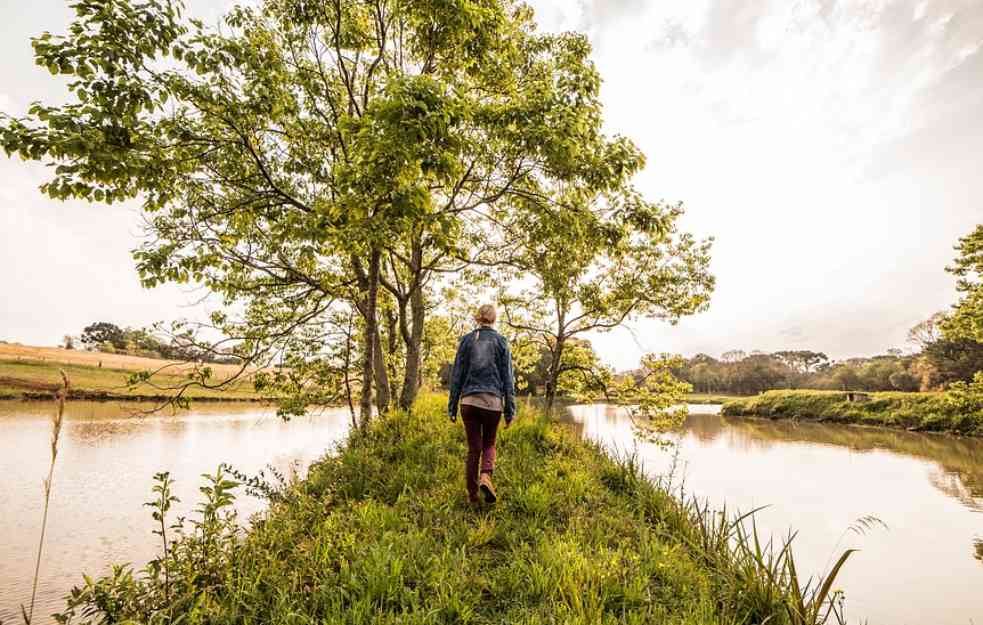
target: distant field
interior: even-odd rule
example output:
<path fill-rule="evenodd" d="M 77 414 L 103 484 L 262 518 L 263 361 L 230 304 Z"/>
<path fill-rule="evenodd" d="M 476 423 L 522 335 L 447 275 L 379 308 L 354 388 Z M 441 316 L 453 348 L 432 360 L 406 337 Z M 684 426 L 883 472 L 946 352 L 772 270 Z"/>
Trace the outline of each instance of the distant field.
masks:
<path fill-rule="evenodd" d="M 174 386 L 184 381 L 191 366 L 184 363 L 134 356 L 0 343 L 0 398 L 39 398 L 53 395 L 61 383 L 59 369 L 64 369 L 70 380 L 73 398 L 100 399 L 125 399 L 158 398 L 174 393 L 144 385 L 132 390 L 126 388 L 127 377 L 135 371 L 154 370 L 171 365 L 165 372 L 154 376 L 154 383 L 160 387 Z M 185 393 L 186 397 L 198 399 L 252 400 L 259 398 L 252 388 L 251 378 L 236 382 L 230 389 L 225 391 L 193 388 Z M 239 368 L 233 365 L 210 365 L 217 381 L 235 375 Z"/>

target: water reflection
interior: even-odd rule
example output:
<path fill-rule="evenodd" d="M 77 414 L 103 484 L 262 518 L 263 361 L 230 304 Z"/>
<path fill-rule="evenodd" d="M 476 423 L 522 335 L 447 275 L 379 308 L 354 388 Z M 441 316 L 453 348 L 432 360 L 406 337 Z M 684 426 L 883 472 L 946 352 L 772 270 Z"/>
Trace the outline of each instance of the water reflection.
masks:
<path fill-rule="evenodd" d="M 918 433 L 882 428 L 845 427 L 837 425 L 756 419 L 734 419 L 717 415 L 699 414 L 689 416 L 686 431 L 704 442 L 711 442 L 720 436 L 728 436 L 728 444 L 745 450 L 766 449 L 781 443 L 803 443 L 827 445 L 846 448 L 859 453 L 884 451 L 930 461 L 938 465 L 929 477 L 929 482 L 939 490 L 975 511 L 983 511 L 983 440 Z"/>
<path fill-rule="evenodd" d="M 60 441 L 36 613 L 47 615 L 64 607 L 62 598 L 84 573 L 99 575 L 106 572 L 109 563 L 134 562 L 138 567 L 155 555 L 151 538 L 152 522 L 143 502 L 150 499 L 153 473 L 169 470 L 175 480 L 175 493 L 182 501 L 173 508 L 174 517 L 191 514 L 199 498 L 200 476 L 225 462 L 251 475 L 271 464 L 285 474 L 305 471 L 307 464 L 324 453 L 347 432 L 347 411 L 337 411 L 284 423 L 275 416 L 273 409 L 250 404 L 195 404 L 193 412 L 134 418 L 134 404 L 69 402 Z M 41 480 L 48 470 L 51 402 L 0 402 L 0 622 L 19 622 L 19 603 L 28 601 L 41 514 Z M 241 494 L 236 508 L 244 517 L 261 509 L 263 502 Z"/>
<path fill-rule="evenodd" d="M 983 441 L 882 429 L 795 422 L 725 418 L 703 406 L 691 406 L 692 413 L 677 441 L 687 492 L 713 504 L 744 511 L 764 505 L 769 507 L 757 515 L 759 528 L 774 535 L 784 535 L 790 528 L 799 532 L 795 548 L 803 568 L 814 573 L 824 570 L 833 554 L 852 547 L 858 548 L 837 584 L 846 591 L 851 622 L 891 625 L 923 623 L 953 625 L 983 622 Z M 634 448 L 651 475 L 669 473 L 673 455 L 633 440 L 630 420 L 615 406 L 576 406 L 567 417 L 585 435 L 617 449 Z M 858 518 L 871 514 L 889 526 L 857 535 L 846 531 Z"/>

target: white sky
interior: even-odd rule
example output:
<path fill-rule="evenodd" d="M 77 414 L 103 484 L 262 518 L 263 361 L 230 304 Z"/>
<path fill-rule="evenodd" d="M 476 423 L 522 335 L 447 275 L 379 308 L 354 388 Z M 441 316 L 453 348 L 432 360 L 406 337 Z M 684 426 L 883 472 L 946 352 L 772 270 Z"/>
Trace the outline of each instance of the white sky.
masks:
<path fill-rule="evenodd" d="M 593 339 L 601 355 L 617 368 L 633 367 L 644 350 L 718 354 L 729 349 L 818 349 L 834 357 L 872 354 L 903 345 L 908 327 L 955 301 L 953 281 L 942 269 L 952 259 L 955 241 L 983 220 L 983 175 L 983 3 L 979 0 L 720 0 L 532 0 L 544 30 L 583 30 L 594 44 L 609 130 L 631 137 L 647 155 L 648 165 L 637 184 L 651 199 L 683 200 L 689 209 L 682 225 L 700 236 L 715 236 L 713 270 L 719 282 L 710 311 L 673 327 L 651 321 Z M 202 294 L 168 287 L 148 291 L 140 289 L 129 251 L 138 244 L 138 217 L 132 208 L 53 202 L 38 194 L 44 168 L 0 157 L 0 339 L 48 345 L 98 319 L 136 326 L 195 314 L 187 306 Z M 45 30 L 62 33 L 70 16 L 62 0 L 1 1 L 0 111 L 21 113 L 33 99 L 61 99 L 59 83 L 32 63 L 29 37 Z M 195 14 L 213 20 L 229 2 L 189 1 Z"/>

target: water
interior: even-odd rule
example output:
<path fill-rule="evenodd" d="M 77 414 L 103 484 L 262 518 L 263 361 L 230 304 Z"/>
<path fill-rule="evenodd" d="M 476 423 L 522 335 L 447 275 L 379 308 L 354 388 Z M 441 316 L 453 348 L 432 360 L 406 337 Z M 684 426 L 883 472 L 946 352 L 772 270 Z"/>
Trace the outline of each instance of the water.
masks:
<path fill-rule="evenodd" d="M 174 491 L 181 501 L 172 508 L 173 515 L 188 515 L 199 501 L 200 473 L 213 473 L 221 462 L 231 463 L 236 469 L 253 475 L 270 463 L 286 475 L 295 467 L 301 472 L 345 435 L 349 421 L 347 411 L 337 410 L 284 423 L 270 409 L 250 404 L 195 404 L 194 412 L 175 415 L 132 418 L 133 404 L 68 402 L 59 445 L 34 622 L 50 623 L 49 615 L 65 608 L 63 598 L 73 586 L 81 584 L 81 573 L 106 574 L 110 563 L 134 562 L 139 567 L 157 554 L 150 510 L 142 505 L 151 498 L 154 473 L 168 470 L 176 481 Z M 19 605 L 29 603 L 42 511 L 42 482 L 49 467 L 52 402 L 5 402 L 0 402 L 0 620 L 9 625 L 21 622 Z M 243 516 L 260 510 L 264 503 L 241 492 L 236 507 Z"/>
<path fill-rule="evenodd" d="M 872 625 L 983 625 L 983 441 L 842 426 L 727 419 L 715 414 L 693 414 L 680 441 L 675 480 L 691 494 L 742 511 L 768 504 L 758 515 L 760 530 L 782 536 L 792 527 L 799 532 L 795 548 L 802 569 L 823 571 L 833 553 L 858 546 L 837 585 L 845 590 L 851 623 L 867 621 Z M 80 573 L 103 574 L 114 561 L 142 564 L 156 554 L 150 511 L 141 505 L 149 499 L 153 473 L 167 469 L 176 480 L 176 493 L 182 500 L 173 513 L 186 515 L 198 501 L 199 476 L 225 461 L 252 475 L 269 463 L 286 472 L 296 466 L 300 471 L 344 436 L 348 426 L 347 412 L 342 410 L 282 423 L 267 409 L 245 404 L 197 404 L 191 413 L 135 419 L 128 415 L 134 406 L 70 401 L 60 443 L 35 622 L 48 623 L 47 615 L 64 607 L 62 597 L 81 580 Z M 19 622 L 19 604 L 29 600 L 41 513 L 41 482 L 48 469 L 51 403 L 0 402 L 0 619 L 9 625 Z M 568 419 L 581 434 L 622 450 L 634 448 L 630 423 L 620 409 L 607 406 L 573 407 Z M 668 473 L 672 456 L 647 444 L 638 444 L 637 452 L 653 476 Z M 889 526 L 857 534 L 847 530 L 856 518 L 874 514 Z M 241 495 L 237 507 L 244 516 L 261 509 L 263 502 Z M 715 411 L 713 406 L 692 406 L 691 411 Z"/>
<path fill-rule="evenodd" d="M 846 591 L 849 622 L 876 625 L 983 625 L 983 441 L 872 428 L 725 418 L 717 414 L 691 414 L 681 437 L 674 478 L 690 494 L 741 512 L 767 505 L 757 516 L 759 530 L 782 538 L 791 528 L 798 532 L 794 549 L 801 568 L 815 573 L 825 570 L 844 548 L 860 548 L 850 559 L 835 586 Z M 583 435 L 623 451 L 634 449 L 630 422 L 619 407 L 597 405 L 572 407 L 570 420 Z M 638 444 L 637 453 L 652 476 L 670 473 L 673 455 L 647 444 Z M 858 518 L 873 514 L 887 525 L 857 532 L 848 530 Z M 690 406 L 692 412 L 720 412 L 716 406 Z"/>

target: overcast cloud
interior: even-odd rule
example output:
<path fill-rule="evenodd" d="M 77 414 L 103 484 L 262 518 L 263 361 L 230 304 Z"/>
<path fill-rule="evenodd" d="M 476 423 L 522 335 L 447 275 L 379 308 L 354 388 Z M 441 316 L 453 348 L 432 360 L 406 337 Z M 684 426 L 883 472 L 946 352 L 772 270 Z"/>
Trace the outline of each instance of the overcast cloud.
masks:
<path fill-rule="evenodd" d="M 609 131 L 629 136 L 647 153 L 648 165 L 637 184 L 651 199 L 682 200 L 689 207 L 683 226 L 700 236 L 716 237 L 713 267 L 719 283 L 710 311 L 672 327 L 653 322 L 594 338 L 601 355 L 619 368 L 634 366 L 643 350 L 718 354 L 728 349 L 818 348 L 835 357 L 872 354 L 903 345 L 908 327 L 955 301 L 953 281 L 944 271 L 957 238 L 983 220 L 981 158 L 983 151 L 983 3 L 978 0 L 893 1 L 803 0 L 648 1 L 644 0 L 533 0 L 543 30 L 580 30 L 590 37 L 601 74 Z M 46 345 L 98 318 L 133 326 L 192 314 L 184 305 L 201 295 L 172 288 L 140 290 L 129 252 L 138 242 L 138 221 L 133 209 L 50 202 L 37 192 L 44 168 L 0 158 L 0 285 L 5 303 L 0 311 L 0 338 Z M 0 0 L 2 70 L 0 111 L 22 112 L 31 100 L 63 97 L 49 74 L 33 67 L 28 37 L 45 30 L 63 31 L 69 15 L 63 2 L 40 0 L 29 4 Z M 195 13 L 212 20 L 228 2 L 189 2 Z"/>

